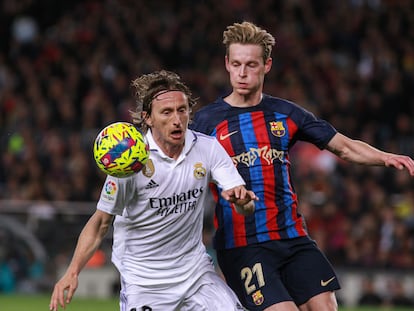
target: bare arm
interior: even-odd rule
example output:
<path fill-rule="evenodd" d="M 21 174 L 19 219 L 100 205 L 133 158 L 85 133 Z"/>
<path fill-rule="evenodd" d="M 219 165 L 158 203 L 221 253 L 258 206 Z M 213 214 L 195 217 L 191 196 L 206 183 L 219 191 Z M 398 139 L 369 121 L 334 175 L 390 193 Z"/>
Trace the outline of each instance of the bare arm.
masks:
<path fill-rule="evenodd" d="M 98 210 L 91 216 L 91 217 L 83 229 L 79 237 L 71 262 L 62 278 L 56 283 L 51 298 L 49 308 L 54 311 L 58 310 L 59 305 L 65 309 L 65 304 L 71 303 L 70 302 L 78 285 L 78 275 L 100 245 L 112 222 L 113 216 Z M 65 298 L 65 293 L 67 290 L 66 299 Z"/>
<path fill-rule="evenodd" d="M 337 133 L 327 145 L 327 149 L 342 159 L 354 163 L 366 165 L 394 167 L 400 170 L 406 168 L 411 176 L 414 176 L 414 160 L 407 156 L 395 154 L 382 151 L 362 141 L 351 139 L 342 134 Z"/>

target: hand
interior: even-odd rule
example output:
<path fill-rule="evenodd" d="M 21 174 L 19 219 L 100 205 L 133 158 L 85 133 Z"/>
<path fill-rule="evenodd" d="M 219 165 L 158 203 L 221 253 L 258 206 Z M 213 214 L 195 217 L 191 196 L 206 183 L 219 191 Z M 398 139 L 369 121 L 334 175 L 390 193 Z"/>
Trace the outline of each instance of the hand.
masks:
<path fill-rule="evenodd" d="M 241 206 L 235 203 L 234 205 L 237 212 L 238 213 L 244 216 L 248 216 L 254 213 L 255 209 L 255 204 L 254 200 L 250 200 L 249 202 Z"/>
<path fill-rule="evenodd" d="M 414 176 L 414 160 L 407 156 L 402 155 L 390 154 L 385 160 L 385 166 L 390 167 L 394 167 L 400 170 L 403 170 L 405 166 L 411 176 Z"/>
<path fill-rule="evenodd" d="M 239 214 L 245 215 L 249 215 L 253 213 L 255 209 L 254 201 L 258 201 L 259 199 L 252 190 L 247 190 L 244 186 L 238 186 L 221 192 L 223 198 L 232 203 L 234 203 L 236 210 Z"/>
<path fill-rule="evenodd" d="M 56 284 L 53 291 L 50 302 L 49 306 L 49 310 L 54 311 L 58 310 L 59 305 L 64 309 L 68 303 L 69 304 L 77 288 L 78 284 L 78 276 L 74 275 L 65 274 Z M 65 291 L 66 293 L 66 299 L 65 296 Z"/>
<path fill-rule="evenodd" d="M 221 196 L 226 200 L 232 203 L 234 203 L 238 205 L 243 205 L 248 203 L 249 201 L 254 200 L 258 201 L 258 198 L 253 191 L 249 190 L 248 190 L 242 185 L 240 186 L 234 187 L 230 189 L 222 191 Z"/>

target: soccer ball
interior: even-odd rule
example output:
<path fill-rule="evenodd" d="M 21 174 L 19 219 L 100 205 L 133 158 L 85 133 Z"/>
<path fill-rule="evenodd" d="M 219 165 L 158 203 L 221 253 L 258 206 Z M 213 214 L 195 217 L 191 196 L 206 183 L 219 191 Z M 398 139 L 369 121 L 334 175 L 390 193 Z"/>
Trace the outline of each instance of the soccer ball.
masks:
<path fill-rule="evenodd" d="M 125 122 L 116 122 L 105 127 L 97 136 L 94 142 L 93 151 L 95 161 L 99 169 L 100 169 L 107 174 L 116 177 L 128 177 L 138 172 L 143 168 L 147 161 L 149 156 L 149 148 L 144 138 L 144 135 L 132 124 Z"/>

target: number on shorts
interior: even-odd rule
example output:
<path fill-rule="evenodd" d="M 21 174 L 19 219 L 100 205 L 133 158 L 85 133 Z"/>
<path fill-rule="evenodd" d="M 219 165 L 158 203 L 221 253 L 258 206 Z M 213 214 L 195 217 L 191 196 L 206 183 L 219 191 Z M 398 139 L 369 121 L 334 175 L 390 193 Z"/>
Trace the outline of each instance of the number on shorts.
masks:
<path fill-rule="evenodd" d="M 261 263 L 256 263 L 252 268 L 248 267 L 244 267 L 241 271 L 241 279 L 244 280 L 244 284 L 246 292 L 248 295 L 255 291 L 257 288 L 256 289 L 256 285 L 253 281 L 252 283 L 253 275 L 255 275 L 259 289 L 265 285 L 265 282 Z"/>

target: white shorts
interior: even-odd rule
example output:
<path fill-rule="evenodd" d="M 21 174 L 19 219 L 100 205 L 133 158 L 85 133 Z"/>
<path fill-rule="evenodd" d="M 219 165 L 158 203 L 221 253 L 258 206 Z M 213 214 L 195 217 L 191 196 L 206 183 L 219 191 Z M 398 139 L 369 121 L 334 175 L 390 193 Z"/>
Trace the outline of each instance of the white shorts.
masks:
<path fill-rule="evenodd" d="M 156 286 L 144 286 L 127 284 L 121 281 L 120 305 L 120 311 L 236 311 L 245 310 L 232 290 L 227 285 L 217 273 L 213 272 L 207 272 L 202 276 L 193 284 L 179 284 Z"/>

